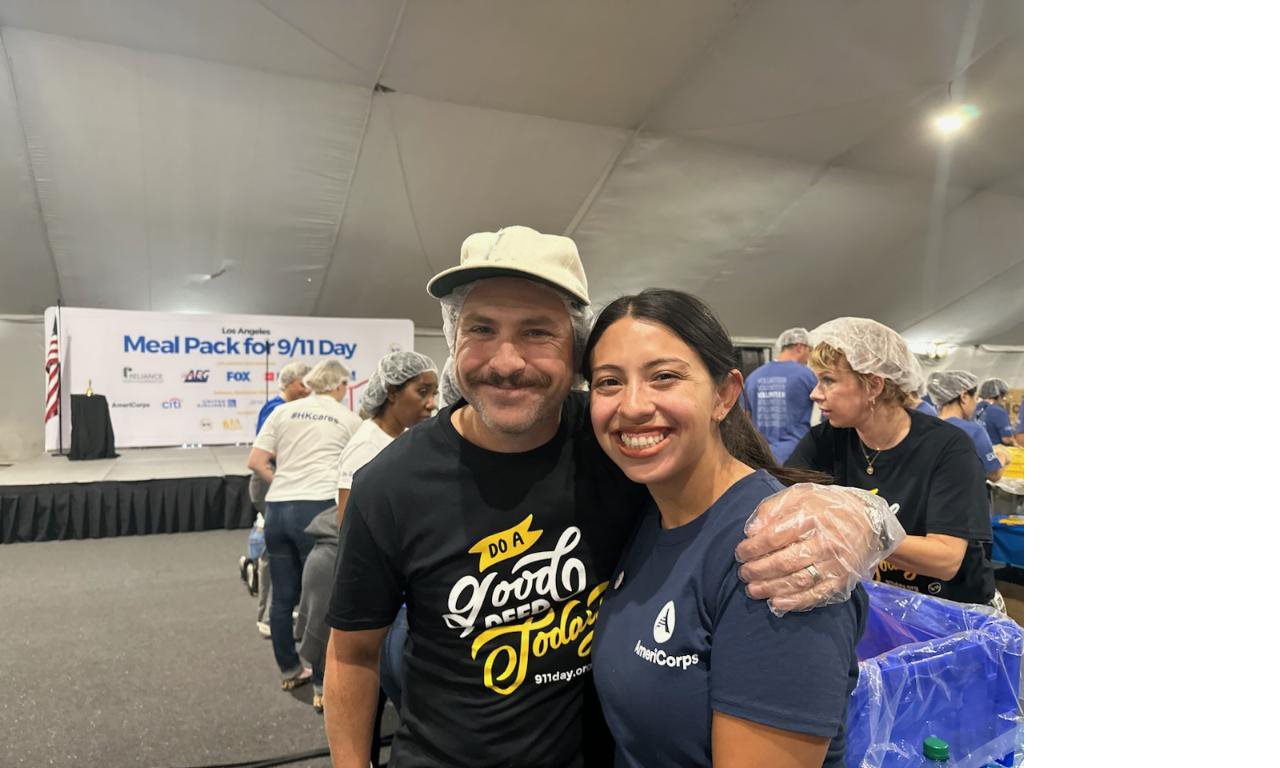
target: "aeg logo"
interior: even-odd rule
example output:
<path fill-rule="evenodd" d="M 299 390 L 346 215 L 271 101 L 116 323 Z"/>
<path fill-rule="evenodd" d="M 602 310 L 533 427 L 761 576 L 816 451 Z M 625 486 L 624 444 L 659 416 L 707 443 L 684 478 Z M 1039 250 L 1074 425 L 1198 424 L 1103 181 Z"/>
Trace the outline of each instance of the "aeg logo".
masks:
<path fill-rule="evenodd" d="M 206 369 L 201 370 L 193 369 L 186 372 L 183 379 L 184 383 L 204 383 L 208 381 L 210 373 L 210 371 Z"/>

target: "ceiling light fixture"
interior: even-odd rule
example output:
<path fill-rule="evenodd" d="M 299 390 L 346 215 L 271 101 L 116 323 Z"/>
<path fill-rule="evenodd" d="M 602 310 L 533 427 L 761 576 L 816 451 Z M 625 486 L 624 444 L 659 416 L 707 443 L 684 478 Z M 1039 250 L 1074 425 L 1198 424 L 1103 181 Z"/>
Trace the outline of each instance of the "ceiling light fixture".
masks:
<path fill-rule="evenodd" d="M 981 114 L 981 110 L 973 104 L 955 104 L 952 99 L 952 82 L 947 82 L 946 107 L 932 118 L 933 128 L 944 138 L 950 138 L 958 133 Z"/>
<path fill-rule="evenodd" d="M 948 138 L 958 133 L 981 114 L 981 110 L 970 103 L 947 108 L 933 117 L 933 125 L 936 131 L 944 138 Z"/>

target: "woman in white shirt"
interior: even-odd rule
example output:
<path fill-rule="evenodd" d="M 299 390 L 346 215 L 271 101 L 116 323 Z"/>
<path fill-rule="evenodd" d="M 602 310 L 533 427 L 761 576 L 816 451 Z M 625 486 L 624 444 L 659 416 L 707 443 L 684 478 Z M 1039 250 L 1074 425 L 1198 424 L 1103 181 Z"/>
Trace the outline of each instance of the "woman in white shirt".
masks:
<path fill-rule="evenodd" d="M 335 470 L 337 458 L 361 422 L 358 416 L 342 405 L 347 391 L 349 372 L 339 360 L 329 358 L 312 369 L 303 380 L 312 395 L 285 403 L 272 411 L 252 446 L 248 466 L 269 488 L 266 495 L 265 541 L 272 568 L 272 593 L 270 613 L 272 646 L 286 692 L 311 680 L 311 670 L 304 667 L 294 645 L 292 614 L 300 595 L 302 570 L 313 541 L 304 531 L 318 513 L 331 505 L 335 490 Z"/>
<path fill-rule="evenodd" d="M 305 531 L 315 540 L 303 570 L 301 603 L 299 610 L 300 636 L 299 653 L 313 665 L 313 708 L 323 712 L 323 679 L 329 632 L 325 618 L 334 576 L 342 515 L 355 473 L 405 430 L 429 416 L 434 409 L 438 375 L 435 364 L 426 356 L 410 351 L 391 353 L 380 360 L 361 397 L 361 411 L 368 417 L 357 429 L 341 453 L 337 465 L 336 505 L 317 515 Z"/>

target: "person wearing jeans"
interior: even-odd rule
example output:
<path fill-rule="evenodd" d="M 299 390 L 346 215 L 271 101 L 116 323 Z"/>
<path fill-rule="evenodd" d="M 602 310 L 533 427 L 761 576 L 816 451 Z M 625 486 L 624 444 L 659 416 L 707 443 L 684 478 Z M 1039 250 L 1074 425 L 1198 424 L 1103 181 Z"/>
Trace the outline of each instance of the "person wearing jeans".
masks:
<path fill-rule="evenodd" d="M 254 442 L 247 465 L 262 480 L 271 484 L 266 496 L 265 540 L 272 573 L 270 620 L 273 651 L 282 676 L 282 689 L 291 690 L 311 681 L 312 670 L 303 665 L 296 648 L 292 614 L 299 601 L 303 566 L 314 542 L 305 530 L 319 512 L 333 505 L 337 487 L 337 465 L 340 454 L 361 423 L 361 419 L 342 404 L 346 397 L 349 372 L 339 360 L 331 359 L 318 364 L 303 380 L 312 395 L 285 403 L 271 412 Z"/>
<path fill-rule="evenodd" d="M 300 598 L 303 567 L 314 543 L 312 537 L 304 531 L 319 513 L 333 506 L 332 499 L 267 502 L 268 508 L 265 531 L 267 550 L 273 574 L 273 591 L 270 610 L 270 625 L 274 628 L 291 628 L 293 623 L 292 613 Z M 272 631 L 271 638 L 275 659 L 286 681 L 296 680 L 300 683 L 307 682 L 310 676 L 304 674 L 305 670 L 297 651 L 293 632 Z"/>

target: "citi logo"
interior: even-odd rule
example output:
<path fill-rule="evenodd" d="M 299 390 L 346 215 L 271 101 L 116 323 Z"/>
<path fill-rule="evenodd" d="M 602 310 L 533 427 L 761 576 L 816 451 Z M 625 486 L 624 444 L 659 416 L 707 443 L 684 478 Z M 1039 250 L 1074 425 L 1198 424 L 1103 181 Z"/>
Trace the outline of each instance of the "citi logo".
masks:
<path fill-rule="evenodd" d="M 229 382 L 250 382 L 250 371 L 226 371 L 226 380 Z"/>
<path fill-rule="evenodd" d="M 161 403 L 162 409 L 173 410 L 180 409 L 182 406 L 182 399 L 175 397 L 166 400 Z"/>
<path fill-rule="evenodd" d="M 675 610 L 674 601 L 668 601 L 660 611 L 653 625 L 653 635 L 655 643 L 663 644 L 671 638 L 675 628 Z"/>
<path fill-rule="evenodd" d="M 186 372 L 183 379 L 184 383 L 204 383 L 208 381 L 210 373 L 210 370 L 200 370 L 194 369 Z"/>

